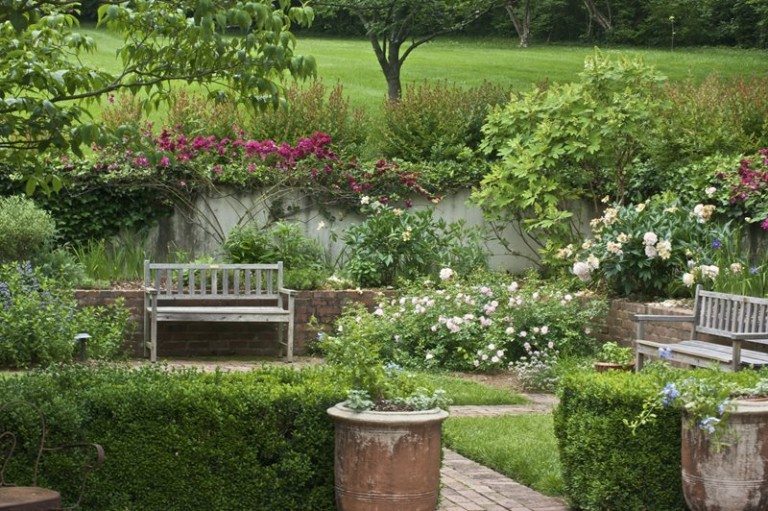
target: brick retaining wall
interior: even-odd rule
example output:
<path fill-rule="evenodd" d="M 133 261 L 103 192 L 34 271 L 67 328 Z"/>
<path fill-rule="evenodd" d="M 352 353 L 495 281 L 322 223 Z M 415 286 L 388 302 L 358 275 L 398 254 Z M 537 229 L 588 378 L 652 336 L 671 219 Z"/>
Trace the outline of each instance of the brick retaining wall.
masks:
<path fill-rule="evenodd" d="M 164 356 L 246 355 L 273 356 L 280 354 L 280 347 L 277 342 L 277 324 L 198 322 L 159 322 L 158 327 L 158 355 Z M 343 291 L 300 291 L 296 298 L 295 333 L 295 354 L 305 354 L 312 340 L 316 338 L 317 330 L 309 326 L 310 319 L 314 316 L 320 329 L 329 330 L 345 306 L 352 303 L 361 303 L 370 310 L 380 301 L 382 294 L 392 294 L 392 291 L 362 290 L 363 291 L 347 290 Z M 80 306 L 109 305 L 122 297 L 131 312 L 135 328 L 133 336 L 127 341 L 126 349 L 134 356 L 142 356 L 143 318 L 142 310 L 144 296 L 141 290 L 76 290 L 75 295 Z"/>

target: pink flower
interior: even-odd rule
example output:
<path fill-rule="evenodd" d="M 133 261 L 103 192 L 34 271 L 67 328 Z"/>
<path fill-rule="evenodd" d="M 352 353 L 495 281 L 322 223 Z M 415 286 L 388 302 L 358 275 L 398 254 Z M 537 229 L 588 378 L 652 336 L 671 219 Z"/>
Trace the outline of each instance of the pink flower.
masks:
<path fill-rule="evenodd" d="M 160 166 L 165 168 L 170 166 L 170 159 L 166 156 L 164 156 L 160 159 L 159 164 Z"/>
<path fill-rule="evenodd" d="M 760 226 L 763 230 L 767 230 L 768 232 L 768 217 L 767 217 L 761 222 Z"/>

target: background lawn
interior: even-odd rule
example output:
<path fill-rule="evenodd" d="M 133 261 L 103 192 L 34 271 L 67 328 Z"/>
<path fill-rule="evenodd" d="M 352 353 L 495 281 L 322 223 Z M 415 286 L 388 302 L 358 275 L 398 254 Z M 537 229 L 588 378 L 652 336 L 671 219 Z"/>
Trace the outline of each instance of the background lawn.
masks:
<path fill-rule="evenodd" d="M 444 38 L 422 46 L 412 53 L 404 64 L 402 77 L 404 85 L 425 80 L 446 80 L 466 86 L 478 85 L 485 81 L 509 85 L 516 90 L 526 90 L 533 84 L 545 81 L 572 81 L 582 68 L 585 57 L 595 52 L 591 46 L 537 46 L 526 49 L 518 48 L 514 39 L 482 39 L 465 37 L 460 38 Z M 386 94 L 386 84 L 368 42 L 363 40 L 310 37 L 299 34 L 297 52 L 314 56 L 317 61 L 319 76 L 328 86 L 340 81 L 352 105 L 366 108 L 371 114 L 378 115 L 379 107 Z M 696 48 L 671 51 L 655 49 L 623 48 L 602 50 L 605 54 L 640 56 L 673 80 L 693 79 L 700 80 L 713 72 L 728 77 L 762 75 L 768 74 L 768 53 L 758 50 L 745 50 L 725 48 Z M 109 71 L 117 71 L 120 67 L 116 52 L 122 43 L 120 38 L 111 33 L 86 26 L 81 30 L 95 38 L 98 51 L 84 56 L 85 62 Z"/>
<path fill-rule="evenodd" d="M 551 414 L 528 414 L 511 416 L 488 417 L 450 418 L 444 423 L 444 438 L 446 446 L 475 461 L 508 476 L 518 482 L 546 494 L 555 496 L 563 494 L 563 485 L 561 469 Z"/>
<path fill-rule="evenodd" d="M 526 398 L 509 390 L 494 387 L 448 374 L 428 373 L 424 372 L 416 374 L 417 381 L 422 382 L 418 385 L 445 390 L 454 405 L 510 405 L 523 404 L 528 402 Z"/>

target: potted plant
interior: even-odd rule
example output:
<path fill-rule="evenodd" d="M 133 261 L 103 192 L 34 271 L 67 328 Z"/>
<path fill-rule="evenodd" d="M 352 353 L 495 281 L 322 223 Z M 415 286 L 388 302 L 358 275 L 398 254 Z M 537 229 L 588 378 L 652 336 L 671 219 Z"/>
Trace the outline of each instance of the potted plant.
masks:
<path fill-rule="evenodd" d="M 633 353 L 631 348 L 621 346 L 617 343 L 612 341 L 604 343 L 597 355 L 597 360 L 593 365 L 596 371 L 601 372 L 612 370 L 620 370 L 631 371 L 633 368 Z"/>
<path fill-rule="evenodd" d="M 682 407 L 681 453 L 683 493 L 690 511 L 760 511 L 768 509 L 768 426 L 768 379 L 762 379 L 752 388 L 739 388 L 735 384 L 701 378 L 688 378 L 679 383 L 667 383 L 658 395 L 647 403 L 639 419 L 633 423 L 633 427 L 655 418 L 654 410 L 660 407 L 678 406 Z"/>
<path fill-rule="evenodd" d="M 448 414 L 445 410 L 448 404 L 443 391 L 438 390 L 430 393 L 424 389 L 413 388 L 413 378 L 394 364 L 386 365 L 381 348 L 373 336 L 367 334 L 365 325 L 358 323 L 354 312 L 343 315 L 337 326 L 344 332 L 343 336 L 327 336 L 320 341 L 328 363 L 337 370 L 341 380 L 349 382 L 350 388 L 347 400 L 327 410 L 335 425 L 335 481 L 337 509 L 341 511 L 434 511 L 438 500 L 441 458 L 441 426 Z"/>

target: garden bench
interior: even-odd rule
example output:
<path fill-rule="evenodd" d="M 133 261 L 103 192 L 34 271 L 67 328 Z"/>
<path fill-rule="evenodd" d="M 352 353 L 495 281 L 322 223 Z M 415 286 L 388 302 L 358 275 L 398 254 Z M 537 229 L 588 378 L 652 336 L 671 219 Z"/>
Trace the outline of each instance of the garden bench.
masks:
<path fill-rule="evenodd" d="M 702 366 L 719 365 L 722 369 L 736 371 L 744 367 L 752 366 L 757 367 L 768 366 L 768 353 L 753 350 L 741 349 L 744 341 L 768 346 L 768 299 L 716 292 L 706 291 L 697 286 L 693 315 L 656 315 L 638 314 L 634 316 L 637 326 L 637 337 L 635 341 L 636 357 L 636 369 L 641 369 L 647 357 L 659 358 L 663 352 L 664 358 L 692 366 Z M 645 323 L 658 321 L 663 322 L 688 322 L 692 324 L 691 340 L 667 344 L 645 340 Z M 699 338 L 702 333 L 729 339 L 732 346 L 723 345 Z"/>
<path fill-rule="evenodd" d="M 286 346 L 286 360 L 291 363 L 293 358 L 295 299 L 296 291 L 283 288 L 283 263 L 267 264 L 173 264 L 144 262 L 144 342 L 145 352 L 149 349 L 151 362 L 157 360 L 157 323 L 161 321 L 186 322 L 233 322 L 278 323 L 278 341 Z M 283 343 L 283 331 L 287 323 L 287 343 Z M 283 306 L 287 296 L 287 309 Z"/>

